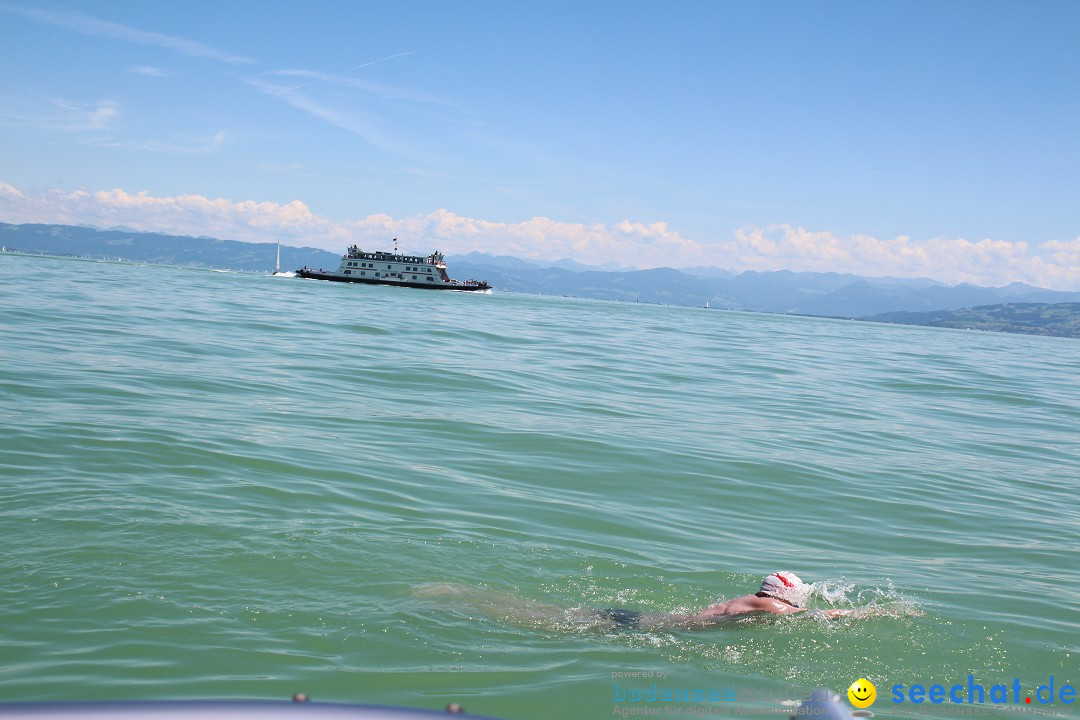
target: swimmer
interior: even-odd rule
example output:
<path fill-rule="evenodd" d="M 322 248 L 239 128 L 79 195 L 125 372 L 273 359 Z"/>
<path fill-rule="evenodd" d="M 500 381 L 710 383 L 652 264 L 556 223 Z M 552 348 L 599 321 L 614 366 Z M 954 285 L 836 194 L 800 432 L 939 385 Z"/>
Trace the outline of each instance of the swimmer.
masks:
<path fill-rule="evenodd" d="M 809 608 L 805 605 L 812 589 L 793 573 L 785 571 L 779 571 L 766 576 L 756 594 L 742 596 L 714 604 L 695 614 L 646 614 L 626 609 L 611 609 L 599 611 L 600 617 L 611 622 L 615 628 L 653 628 L 676 627 L 692 628 L 713 625 L 719 621 L 757 614 L 772 614 L 779 615 L 806 612 Z M 852 615 L 852 611 L 845 609 L 827 609 L 819 611 L 827 617 L 833 618 Z"/>
<path fill-rule="evenodd" d="M 726 621 L 735 621 L 754 616 L 791 614 L 805 612 L 809 609 L 806 604 L 813 589 L 792 572 L 781 571 L 766 575 L 757 594 L 741 596 L 711 605 L 696 613 L 646 613 L 624 608 L 593 609 L 587 608 L 564 609 L 550 604 L 522 600 L 508 596 L 484 594 L 460 586 L 441 584 L 423 586 L 414 590 L 414 595 L 425 597 L 454 596 L 490 616 L 510 622 L 547 627 L 564 627 L 568 624 L 575 627 L 605 630 L 640 629 L 697 629 L 715 626 Z M 854 611 L 846 609 L 823 609 L 816 612 L 830 618 L 850 616 Z"/>

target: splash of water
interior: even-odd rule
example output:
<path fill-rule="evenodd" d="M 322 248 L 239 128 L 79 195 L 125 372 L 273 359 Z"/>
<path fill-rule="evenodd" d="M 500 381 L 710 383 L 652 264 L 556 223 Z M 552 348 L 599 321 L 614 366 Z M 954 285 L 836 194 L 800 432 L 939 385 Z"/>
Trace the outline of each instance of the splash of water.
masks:
<path fill-rule="evenodd" d="M 855 584 L 844 577 L 827 579 L 811 583 L 811 597 L 818 597 L 832 607 L 846 607 L 852 610 L 851 617 L 887 616 L 891 617 L 920 616 L 924 613 L 915 599 L 904 596 L 898 591 L 890 578 L 885 578 L 885 587 L 857 588 Z"/>

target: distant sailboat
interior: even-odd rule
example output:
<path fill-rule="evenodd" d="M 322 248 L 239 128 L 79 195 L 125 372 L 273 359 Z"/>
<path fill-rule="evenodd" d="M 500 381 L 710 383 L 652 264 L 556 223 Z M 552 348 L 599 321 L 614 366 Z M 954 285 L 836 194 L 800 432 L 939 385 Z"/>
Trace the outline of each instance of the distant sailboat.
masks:
<path fill-rule="evenodd" d="M 707 300 L 704 305 L 704 309 L 708 309 L 710 308 L 709 301 Z"/>

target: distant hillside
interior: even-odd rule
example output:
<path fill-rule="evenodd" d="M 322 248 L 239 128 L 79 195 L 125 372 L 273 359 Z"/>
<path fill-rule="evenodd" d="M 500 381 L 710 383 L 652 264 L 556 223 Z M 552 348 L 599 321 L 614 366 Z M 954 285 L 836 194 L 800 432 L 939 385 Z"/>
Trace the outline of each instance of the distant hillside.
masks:
<path fill-rule="evenodd" d="M 116 258 L 138 262 L 189 267 L 225 268 L 236 270 L 273 272 L 275 266 L 276 243 L 251 243 L 202 237 L 177 236 L 154 233 L 144 233 L 123 229 L 101 230 L 83 227 L 58 225 L 15 225 L 0 223 L 0 244 L 11 250 L 26 252 L 107 259 Z M 282 270 L 294 270 L 304 265 L 315 267 L 337 267 L 340 255 L 313 248 L 296 248 L 283 245 L 281 249 Z"/>
<path fill-rule="evenodd" d="M 999 288 L 982 287 L 966 284 L 947 286 L 938 284 L 922 287 L 907 285 L 886 286 L 865 279 L 861 279 L 807 303 L 801 308 L 804 313 L 815 315 L 853 317 L 852 311 L 858 309 L 863 316 L 902 311 L 915 312 L 937 310 L 950 310 L 1013 301 L 1049 303 L 1080 300 L 1080 294 L 1046 290 L 1018 283 Z"/>
<path fill-rule="evenodd" d="M 715 295 L 716 289 L 711 281 L 667 268 L 621 272 L 610 272 L 597 270 L 573 271 L 557 267 L 512 268 L 475 265 L 449 257 L 447 261 L 451 275 L 460 278 L 474 278 L 486 280 L 501 291 L 553 295 L 564 295 L 577 297 L 645 303 L 699 306 Z"/>
<path fill-rule="evenodd" d="M 857 318 L 900 312 L 928 312 L 1009 303 L 1080 303 L 1080 293 L 1058 292 L 1017 283 L 996 289 L 963 284 L 952 287 L 926 278 L 874 278 L 838 273 L 728 271 L 713 267 L 686 269 L 611 270 L 584 266 L 570 260 L 542 263 L 505 256 L 474 253 L 446 258 L 452 278 L 486 280 L 501 291 L 701 307 L 707 303 L 713 308 Z M 107 230 L 59 225 L 14 225 L 0 223 L 0 244 L 19 251 L 99 258 L 114 258 L 159 264 L 270 272 L 274 267 L 275 245 L 139 232 L 118 228 Z M 341 255 L 317 249 L 282 246 L 282 269 L 293 270 L 302 266 L 336 269 Z M 427 238 L 412 239 L 409 245 L 423 247 Z"/>
<path fill-rule="evenodd" d="M 780 271 L 774 272 L 747 271 L 729 278 L 720 270 L 707 274 L 695 274 L 669 268 L 618 272 L 590 271 L 576 272 L 554 267 L 539 267 L 509 263 L 502 259 L 496 264 L 472 262 L 466 256 L 447 258 L 454 276 L 487 279 L 495 287 L 507 291 L 679 305 L 730 309 L 854 318 L 889 312 L 943 310 L 1006 302 L 1080 302 L 1080 293 L 1051 291 L 1017 283 L 1001 288 L 986 288 L 965 284 L 949 286 L 924 278 L 870 278 L 847 274 Z"/>
<path fill-rule="evenodd" d="M 871 321 L 963 329 L 969 329 L 1080 338 L 1080 302 L 1051 304 L 1043 303 L 1016 303 L 988 305 L 950 311 L 912 312 L 892 312 L 859 319 Z"/>

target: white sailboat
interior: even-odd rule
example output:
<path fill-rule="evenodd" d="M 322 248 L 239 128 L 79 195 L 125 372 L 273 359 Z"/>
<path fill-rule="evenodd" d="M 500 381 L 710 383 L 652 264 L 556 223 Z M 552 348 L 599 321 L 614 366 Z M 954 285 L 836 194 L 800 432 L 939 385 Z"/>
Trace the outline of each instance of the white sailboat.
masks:
<path fill-rule="evenodd" d="M 282 273 L 280 267 L 280 249 L 281 251 L 280 239 L 277 242 L 275 272 L 274 270 L 273 276 L 278 277 L 295 277 L 297 273 L 290 271 Z"/>

